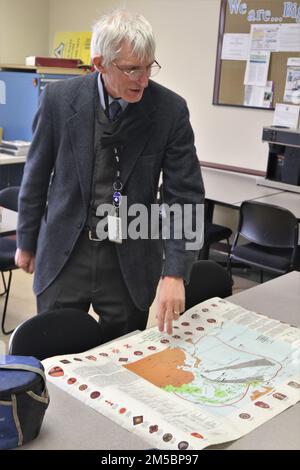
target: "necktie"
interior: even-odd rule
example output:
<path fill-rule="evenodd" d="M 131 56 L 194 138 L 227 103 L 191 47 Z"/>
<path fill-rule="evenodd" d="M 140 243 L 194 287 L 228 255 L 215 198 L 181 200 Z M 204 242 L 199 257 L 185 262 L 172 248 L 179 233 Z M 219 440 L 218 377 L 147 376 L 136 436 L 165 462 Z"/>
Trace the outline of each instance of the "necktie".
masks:
<path fill-rule="evenodd" d="M 109 117 L 111 121 L 112 121 L 116 120 L 118 116 L 122 110 L 121 106 L 118 100 L 113 100 L 109 106 Z"/>

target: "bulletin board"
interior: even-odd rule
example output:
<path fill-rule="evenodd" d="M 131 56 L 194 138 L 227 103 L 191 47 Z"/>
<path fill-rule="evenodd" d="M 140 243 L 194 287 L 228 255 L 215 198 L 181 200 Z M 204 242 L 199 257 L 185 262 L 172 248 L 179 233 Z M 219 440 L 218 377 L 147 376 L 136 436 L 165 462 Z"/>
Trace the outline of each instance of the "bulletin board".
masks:
<path fill-rule="evenodd" d="M 224 34 L 229 33 L 246 33 L 250 34 L 251 24 L 268 25 L 280 25 L 290 23 L 299 23 L 300 19 L 300 1 L 272 0 L 221 0 L 218 40 L 213 101 L 213 105 L 244 106 L 262 109 L 269 109 L 274 110 L 276 103 L 283 102 L 287 73 L 287 64 L 288 58 L 295 57 L 300 57 L 300 51 L 271 52 L 268 76 L 268 81 L 273 81 L 273 90 L 272 101 L 267 108 L 263 106 L 249 106 L 244 104 L 245 90 L 244 80 L 247 62 L 247 60 L 221 60 Z"/>

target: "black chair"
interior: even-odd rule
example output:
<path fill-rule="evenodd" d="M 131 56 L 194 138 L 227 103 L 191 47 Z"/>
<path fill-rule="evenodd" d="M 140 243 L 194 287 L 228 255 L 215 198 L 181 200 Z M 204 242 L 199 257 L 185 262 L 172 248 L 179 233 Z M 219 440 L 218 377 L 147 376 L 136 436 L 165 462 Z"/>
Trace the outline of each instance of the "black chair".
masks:
<path fill-rule="evenodd" d="M 215 243 L 226 240 L 227 244 L 227 252 L 229 255 L 230 249 L 230 245 L 229 240 L 232 234 L 232 230 L 228 227 L 218 224 L 212 222 L 213 214 L 213 205 L 210 201 L 205 201 L 205 214 L 204 218 L 205 222 L 204 231 L 204 241 L 202 249 L 200 251 L 198 259 L 201 260 L 205 260 L 209 259 L 209 254 L 210 246 Z"/>
<path fill-rule="evenodd" d="M 98 346 L 102 343 L 102 333 L 100 324 L 92 317 L 84 311 L 72 308 L 63 308 L 61 309 L 55 309 L 35 316 L 25 321 L 16 328 L 10 339 L 9 350 L 9 354 L 28 356 L 34 356 L 40 360 L 57 355 L 72 354 L 83 352 Z"/>
<path fill-rule="evenodd" d="M 5 297 L 2 314 L 1 329 L 4 335 L 10 334 L 14 330 L 6 331 L 5 326 L 5 321 L 12 277 L 12 271 L 17 268 L 14 260 L 16 248 L 16 241 L 7 237 L 0 237 L 0 270 L 4 288 L 0 295 Z M 16 212 L 18 211 L 18 201 L 19 187 L 9 187 L 0 191 L 0 206 Z M 8 273 L 8 280 L 5 279 L 4 273 Z"/>
<path fill-rule="evenodd" d="M 276 274 L 283 274 L 296 268 L 296 264 L 298 237 L 298 222 L 295 216 L 289 211 L 283 208 L 276 206 L 253 201 L 244 201 L 240 208 L 240 214 L 238 227 L 229 258 L 228 267 L 231 274 L 231 263 L 235 260 L 241 263 L 258 268 L 261 273 L 261 282 L 263 282 L 263 271 L 267 271 Z M 241 240 L 245 244 L 238 244 Z"/>
<path fill-rule="evenodd" d="M 201 302 L 214 297 L 219 297 L 223 298 L 232 295 L 232 284 L 231 279 L 226 269 L 213 260 L 201 260 L 195 262 L 193 265 L 190 277 L 190 282 L 185 288 L 186 302 L 185 306 L 186 310 Z"/>

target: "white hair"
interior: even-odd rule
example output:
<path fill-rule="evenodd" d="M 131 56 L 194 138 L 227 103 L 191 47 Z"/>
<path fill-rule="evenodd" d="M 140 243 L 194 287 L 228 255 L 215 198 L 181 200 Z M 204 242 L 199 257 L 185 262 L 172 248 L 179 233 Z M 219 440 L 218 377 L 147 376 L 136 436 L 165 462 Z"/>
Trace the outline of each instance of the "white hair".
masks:
<path fill-rule="evenodd" d="M 98 22 L 93 27 L 93 31 L 91 43 L 91 59 L 97 56 L 101 56 L 103 60 L 103 65 L 107 66 L 115 60 L 119 53 L 124 42 L 128 42 L 132 48 L 132 54 L 141 60 L 145 60 L 154 61 L 155 57 L 155 41 L 151 25 L 142 15 L 136 14 L 123 9 L 118 9 L 106 15 L 102 16 Z"/>

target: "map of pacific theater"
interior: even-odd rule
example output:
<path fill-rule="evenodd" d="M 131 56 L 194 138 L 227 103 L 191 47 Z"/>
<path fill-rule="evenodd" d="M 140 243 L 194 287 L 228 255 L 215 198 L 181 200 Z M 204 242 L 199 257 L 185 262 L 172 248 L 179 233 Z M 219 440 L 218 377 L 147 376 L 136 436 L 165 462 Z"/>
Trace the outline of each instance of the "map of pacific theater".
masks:
<path fill-rule="evenodd" d="M 299 372 L 300 344 L 299 329 L 242 308 L 219 298 L 214 298 L 200 304 L 185 312 L 175 324 L 172 337 L 161 333 L 155 327 L 81 354 L 55 357 L 43 361 L 49 380 L 127 429 L 139 435 L 153 446 L 164 449 L 201 449 L 210 445 L 237 439 L 297 402 L 300 398 L 300 376 Z"/>

